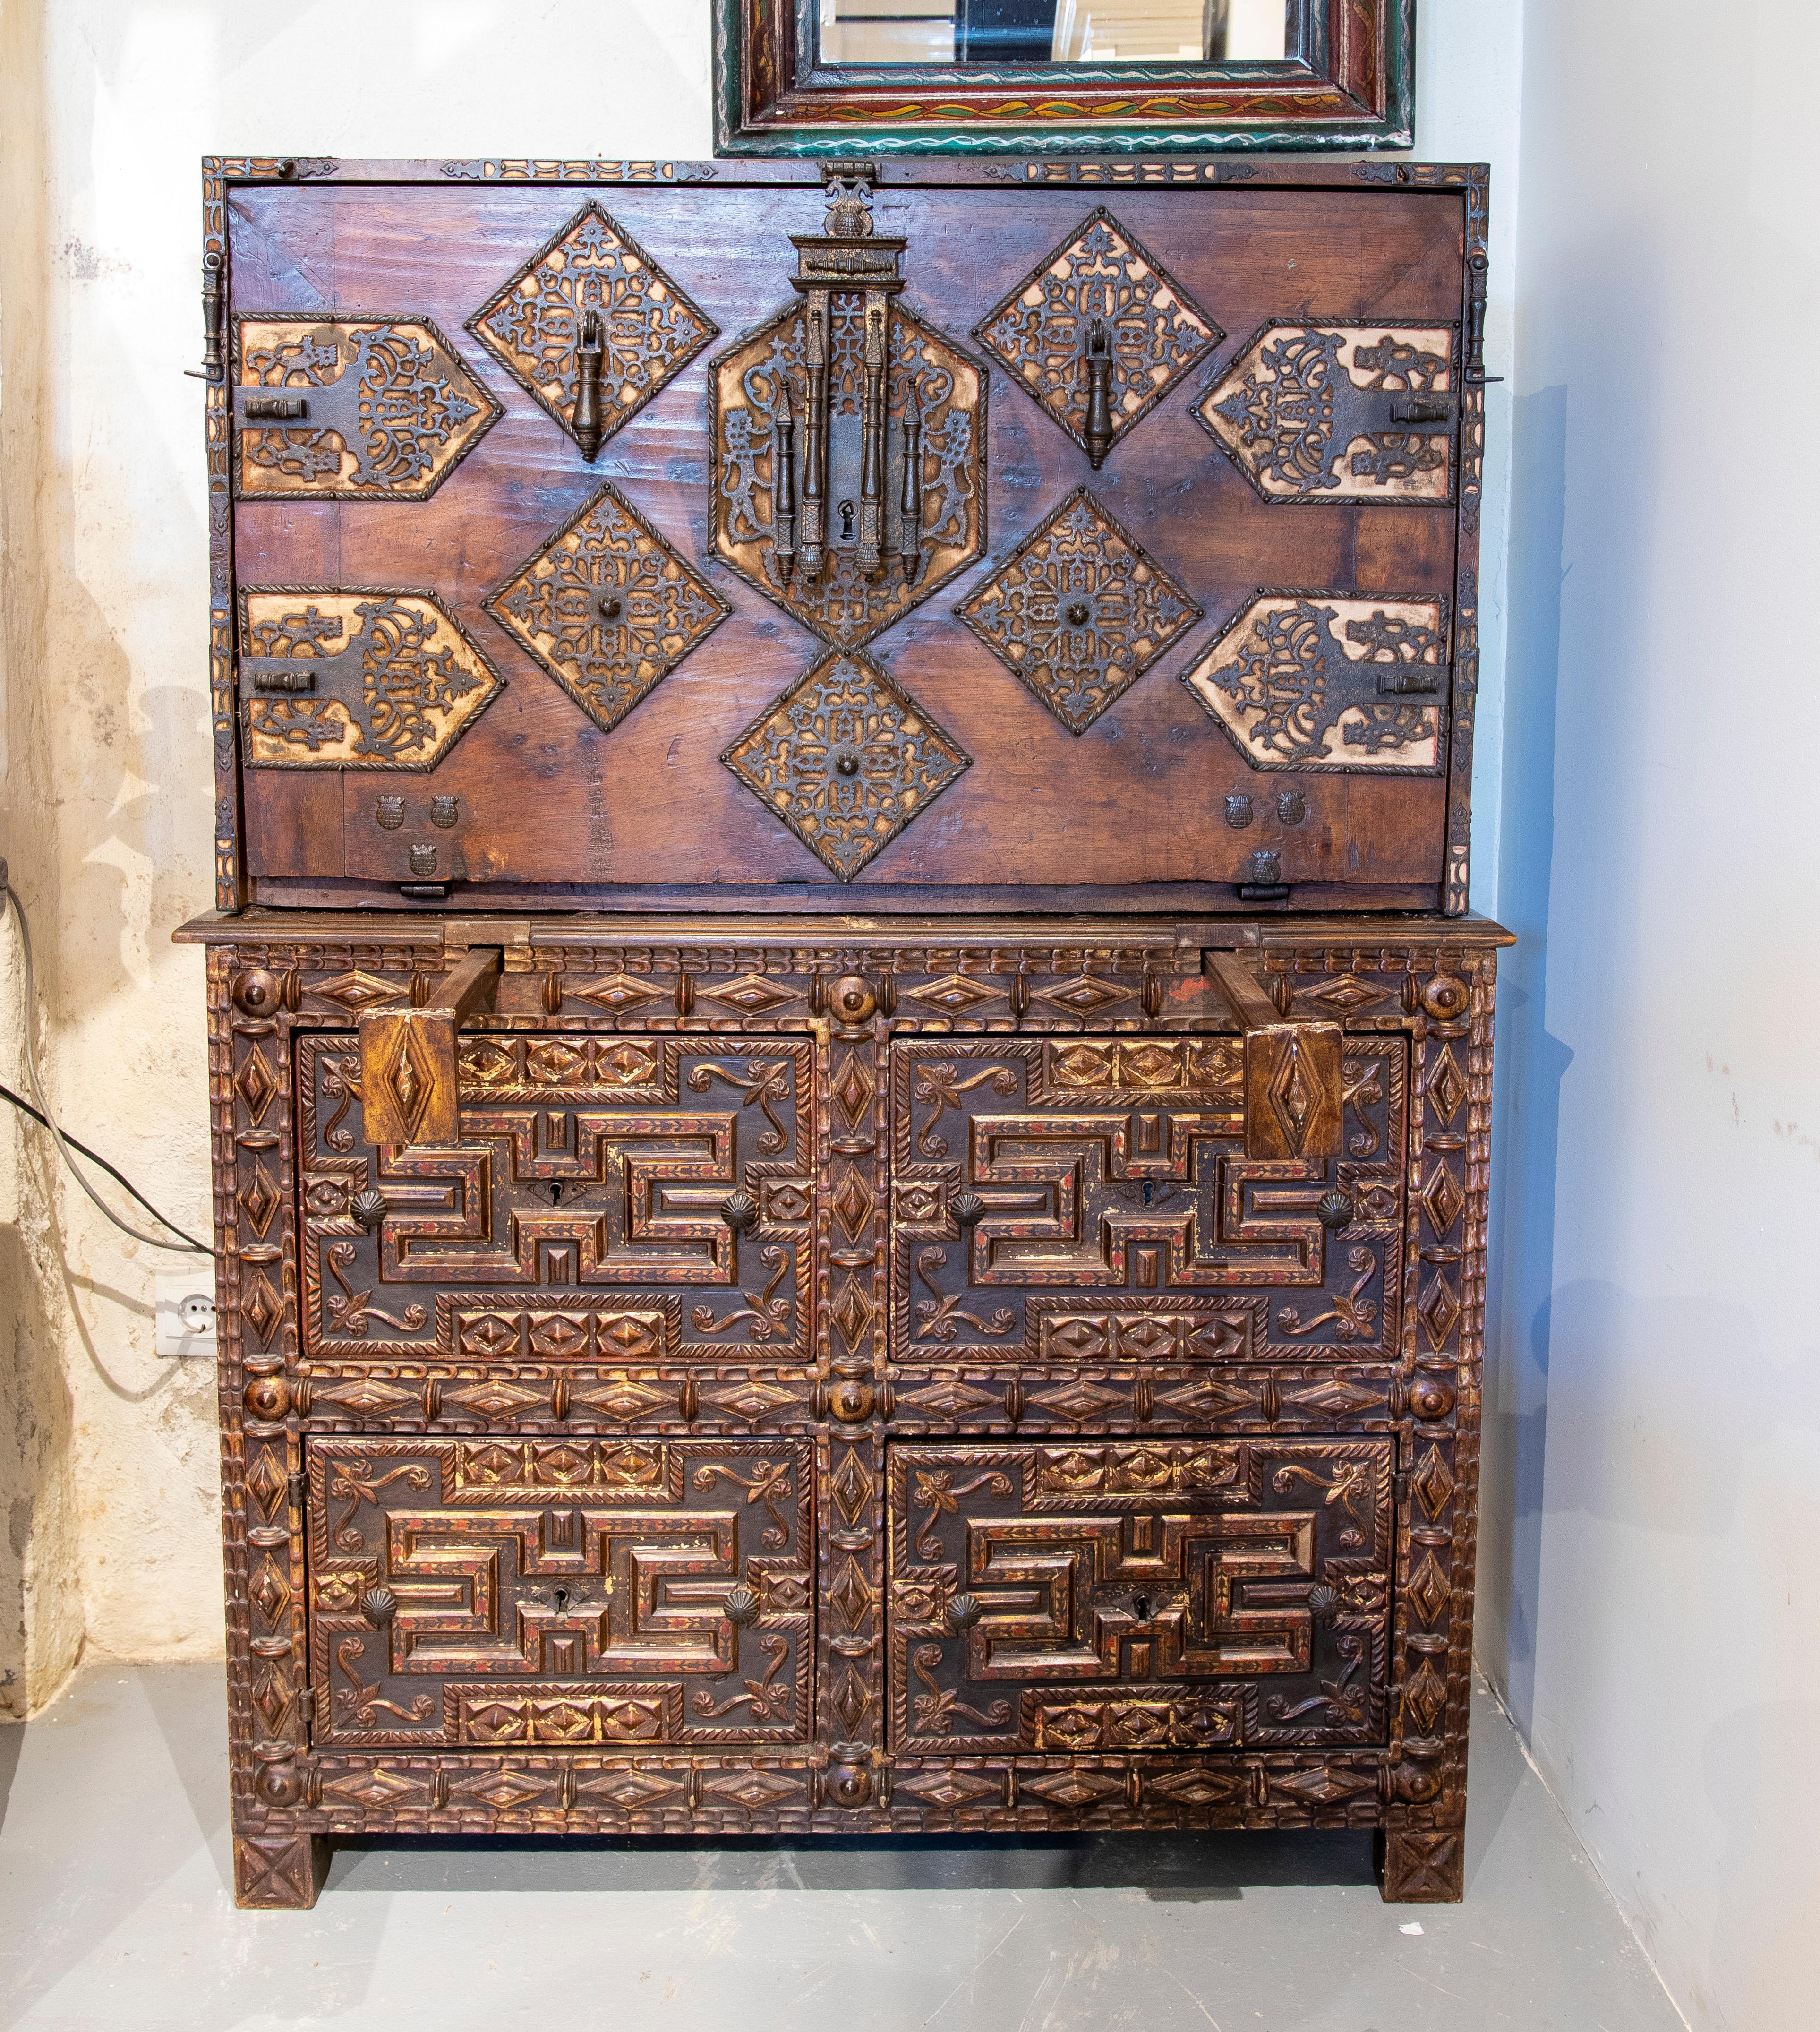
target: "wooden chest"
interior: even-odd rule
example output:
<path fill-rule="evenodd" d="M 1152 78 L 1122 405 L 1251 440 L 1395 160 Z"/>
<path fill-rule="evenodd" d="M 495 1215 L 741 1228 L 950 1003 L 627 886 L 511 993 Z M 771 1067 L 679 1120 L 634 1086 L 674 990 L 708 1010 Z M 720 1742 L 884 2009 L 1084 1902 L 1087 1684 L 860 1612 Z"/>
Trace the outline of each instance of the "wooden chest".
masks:
<path fill-rule="evenodd" d="M 219 909 L 181 934 L 208 945 L 237 1873 L 243 1903 L 308 1903 L 336 1833 L 838 1832 L 1340 1825 L 1379 1830 L 1388 1897 L 1460 1894 L 1496 927 L 1466 916 L 1485 183 L 1472 170 L 1236 162 L 365 165 L 242 161 L 206 166 Z"/>

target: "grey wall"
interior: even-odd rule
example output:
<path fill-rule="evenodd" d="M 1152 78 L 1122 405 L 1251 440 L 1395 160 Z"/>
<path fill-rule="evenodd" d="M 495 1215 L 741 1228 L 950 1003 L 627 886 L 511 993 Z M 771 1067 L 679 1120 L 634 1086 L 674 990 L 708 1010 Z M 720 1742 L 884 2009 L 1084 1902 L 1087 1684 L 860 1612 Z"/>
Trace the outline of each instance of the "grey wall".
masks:
<path fill-rule="evenodd" d="M 1807 0 L 1527 0 L 1522 62 L 1508 662 L 1496 910 L 1522 937 L 1502 990 L 1481 1653 L 1507 1693 L 1540 1765 L 1694 2026 L 1777 2029 L 1814 2022 L 1810 1937 L 1820 1896 L 1811 1817 L 1820 1803 L 1820 1380 L 1813 1291 L 1820 1254 L 1820 965 L 1815 641 L 1816 405 L 1773 363 L 1806 356 L 1820 304 L 1820 220 L 1810 93 L 1820 63 L 1820 13 Z"/>

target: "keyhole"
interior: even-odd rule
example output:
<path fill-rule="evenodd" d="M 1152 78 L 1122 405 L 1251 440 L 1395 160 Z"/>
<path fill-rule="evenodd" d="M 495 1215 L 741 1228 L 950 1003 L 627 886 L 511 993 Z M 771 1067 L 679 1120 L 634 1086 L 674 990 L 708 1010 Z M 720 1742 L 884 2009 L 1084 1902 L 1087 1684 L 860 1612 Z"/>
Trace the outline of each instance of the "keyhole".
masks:
<path fill-rule="evenodd" d="M 1147 1180 L 1143 1185 L 1143 1204 L 1147 1208 L 1151 1205 L 1153 1197 L 1153 1183 Z"/>
<path fill-rule="evenodd" d="M 550 1187 L 550 1201 L 553 1208 L 560 1206 L 563 1189 L 562 1182 L 559 1180 L 552 1182 Z"/>
<path fill-rule="evenodd" d="M 842 500 L 837 506 L 841 521 L 841 540 L 851 542 L 854 536 L 854 520 L 856 511 L 855 505 L 851 500 Z"/>
<path fill-rule="evenodd" d="M 1133 1605 L 1137 1619 L 1143 1623 L 1150 1619 L 1150 1598 L 1143 1595 L 1134 1596 Z"/>
<path fill-rule="evenodd" d="M 559 1614 L 565 1610 L 569 1597 L 568 1590 L 558 1588 L 553 1590 L 552 1599 L 555 1608 Z"/>

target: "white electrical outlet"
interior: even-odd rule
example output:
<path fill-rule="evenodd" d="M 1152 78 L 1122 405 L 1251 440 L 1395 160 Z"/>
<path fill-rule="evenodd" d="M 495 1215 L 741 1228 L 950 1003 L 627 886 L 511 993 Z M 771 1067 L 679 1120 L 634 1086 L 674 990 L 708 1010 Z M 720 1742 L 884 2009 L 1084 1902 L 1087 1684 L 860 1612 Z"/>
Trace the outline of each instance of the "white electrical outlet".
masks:
<path fill-rule="evenodd" d="M 216 1347 L 216 1320 L 212 1269 L 156 1273 L 155 1279 L 155 1306 L 157 1354 L 170 1358 L 202 1357 L 213 1358 Z"/>

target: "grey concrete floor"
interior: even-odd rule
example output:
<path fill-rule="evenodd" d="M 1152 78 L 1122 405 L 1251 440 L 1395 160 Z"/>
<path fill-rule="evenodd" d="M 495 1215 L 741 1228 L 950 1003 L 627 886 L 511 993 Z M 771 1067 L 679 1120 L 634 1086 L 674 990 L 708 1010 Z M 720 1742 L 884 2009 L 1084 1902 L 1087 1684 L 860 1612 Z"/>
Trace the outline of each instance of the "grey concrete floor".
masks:
<path fill-rule="evenodd" d="M 1385 1907 L 1371 1883 L 1369 1836 L 1340 1835 L 800 1844 L 370 1847 L 338 1851 L 320 1904 L 309 1914 L 237 1913 L 231 1901 L 220 1670 L 103 1665 L 91 1668 L 37 1720 L 0 1729 L 0 2023 L 43 2031 L 222 2032 L 296 2027 L 673 2028 L 683 2032 L 1420 2032 L 1519 2027 L 1524 2032 L 1675 2032 L 1680 2023 L 1494 1701 L 1482 1692 L 1474 1711 L 1468 1897 L 1460 1907 Z"/>

